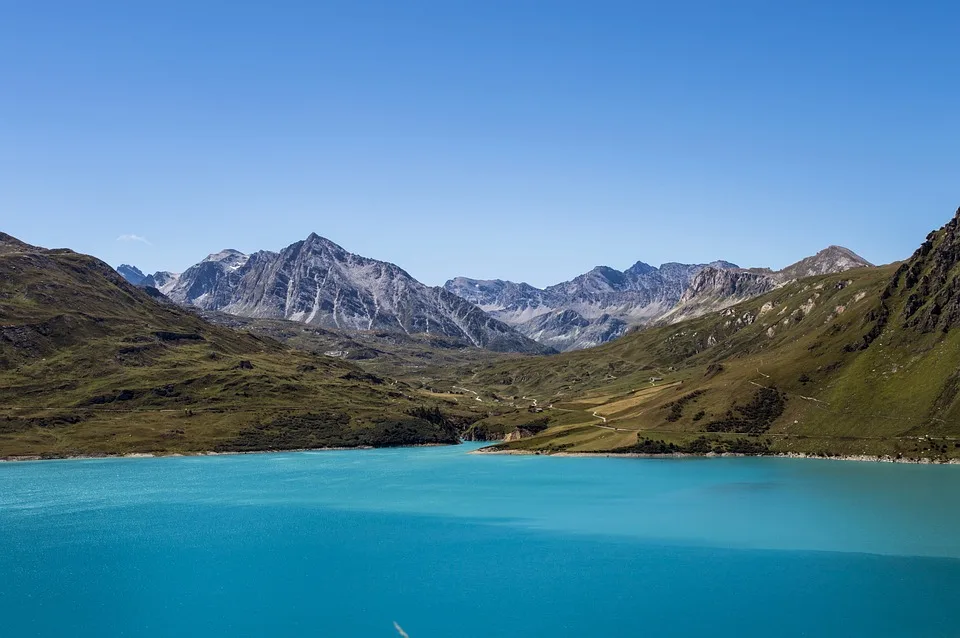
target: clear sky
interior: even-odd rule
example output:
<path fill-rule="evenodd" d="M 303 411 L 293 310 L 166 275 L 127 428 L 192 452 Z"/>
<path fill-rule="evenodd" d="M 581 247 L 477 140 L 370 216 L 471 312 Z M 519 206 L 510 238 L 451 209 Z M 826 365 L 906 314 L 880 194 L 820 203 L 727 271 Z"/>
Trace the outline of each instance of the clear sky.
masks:
<path fill-rule="evenodd" d="M 960 205 L 960 60 L 958 3 L 818 0 L 588 1 L 461 0 L 361 2 L 204 0 L 143 2 L 0 0 L 0 229 L 32 243 L 92 253 L 114 265 L 130 262 L 146 270 L 181 270 L 220 248 L 276 250 L 315 231 L 360 254 L 397 263 L 429 285 L 457 275 L 555 284 L 601 263 L 622 269 L 636 262 L 731 260 L 742 265 L 781 267 L 830 244 L 844 244 L 876 263 L 904 258 Z"/>

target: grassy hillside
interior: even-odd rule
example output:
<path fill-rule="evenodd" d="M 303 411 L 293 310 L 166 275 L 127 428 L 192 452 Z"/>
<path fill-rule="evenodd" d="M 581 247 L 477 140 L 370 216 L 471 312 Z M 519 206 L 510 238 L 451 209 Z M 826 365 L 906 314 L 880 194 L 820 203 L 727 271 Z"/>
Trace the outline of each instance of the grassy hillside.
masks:
<path fill-rule="evenodd" d="M 507 448 L 546 451 L 719 452 L 799 452 L 819 454 L 881 454 L 941 458 L 960 455 L 960 237 L 957 218 L 931 236 L 907 263 L 802 280 L 717 314 L 633 334 L 596 349 L 496 366 L 466 375 L 460 383 L 478 392 L 525 399 L 513 419 L 548 418 L 549 427 L 502 446 Z M 477 422 L 477 430 L 508 429 L 509 415 Z"/>
<path fill-rule="evenodd" d="M 329 329 L 288 320 L 247 318 L 218 312 L 203 311 L 200 316 L 212 323 L 238 329 L 281 342 L 293 348 L 319 356 L 331 357 L 348 361 L 374 374 L 402 380 L 415 387 L 431 388 L 438 383 L 446 388 L 457 382 L 449 373 L 465 366 L 481 366 L 527 359 L 531 356 L 526 354 L 496 352 L 476 347 L 465 340 L 434 334 L 408 334 L 383 330 L 355 331 Z"/>
<path fill-rule="evenodd" d="M 960 456 L 960 214 L 930 236 L 906 263 L 801 280 L 721 312 L 672 325 L 638 331 L 598 348 L 548 357 L 485 354 L 449 340 L 378 333 L 346 334 L 279 322 L 217 318 L 218 326 L 130 285 L 101 261 L 67 251 L 45 251 L 0 234 L 0 456 L 289 449 L 304 447 L 449 443 L 459 439 L 502 440 L 504 449 L 535 451 L 668 453 L 673 452 L 794 452 L 833 455 L 883 455 L 945 459 Z"/>
<path fill-rule="evenodd" d="M 372 374 L 347 361 L 293 350 L 272 339 L 213 325 L 128 284 L 105 263 L 70 251 L 45 251 L 0 236 L 0 456 L 97 454 L 101 453 L 221 451 L 331 446 L 384 445 L 457 442 L 459 432 L 475 418 L 474 405 L 418 391 L 406 384 Z"/>

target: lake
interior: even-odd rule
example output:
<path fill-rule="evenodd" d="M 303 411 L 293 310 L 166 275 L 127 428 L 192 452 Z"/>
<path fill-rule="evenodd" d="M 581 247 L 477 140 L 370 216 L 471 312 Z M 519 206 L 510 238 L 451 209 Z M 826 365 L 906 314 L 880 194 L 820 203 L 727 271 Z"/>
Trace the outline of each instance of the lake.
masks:
<path fill-rule="evenodd" d="M 549 636 L 958 636 L 960 627 L 960 467 L 763 458 L 659 459 L 470 455 L 468 446 L 194 457 L 75 460 L 0 464 L 0 634 L 11 636 L 399 636 L 394 621 L 413 638 Z"/>

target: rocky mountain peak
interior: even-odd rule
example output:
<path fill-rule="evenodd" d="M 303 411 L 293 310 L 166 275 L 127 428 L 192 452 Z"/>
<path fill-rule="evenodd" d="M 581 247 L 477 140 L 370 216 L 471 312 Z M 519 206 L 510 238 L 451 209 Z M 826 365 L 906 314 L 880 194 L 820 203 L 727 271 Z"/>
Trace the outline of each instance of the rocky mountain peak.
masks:
<path fill-rule="evenodd" d="M 339 245 L 332 241 L 313 232 L 311 232 L 304 241 L 302 245 L 305 250 L 317 252 L 328 251 L 337 254 L 344 254 L 348 252 Z"/>
<path fill-rule="evenodd" d="M 731 262 L 723 260 L 719 260 L 711 262 L 706 265 L 718 269 L 738 269 L 741 267 Z"/>
<path fill-rule="evenodd" d="M 607 266 L 596 266 L 587 273 L 584 277 L 595 281 L 599 279 L 605 281 L 612 287 L 616 287 L 622 285 L 625 280 L 625 273 Z"/>
<path fill-rule="evenodd" d="M 145 277 L 139 285 L 146 287 L 151 287 L 160 290 L 164 295 L 168 295 L 176 284 L 182 274 L 166 271 L 159 271 Z"/>
<path fill-rule="evenodd" d="M 647 275 L 657 271 L 658 269 L 642 261 L 637 261 L 636 263 L 625 271 L 625 274 L 637 276 Z"/>
<path fill-rule="evenodd" d="M 128 264 L 122 264 L 116 268 L 116 271 L 130 283 L 134 285 L 141 285 L 146 278 L 146 275 L 136 267 Z"/>
<path fill-rule="evenodd" d="M 224 250 L 208 255 L 202 262 L 218 264 L 228 269 L 235 270 L 245 265 L 250 256 L 234 249 L 224 249 Z"/>
<path fill-rule="evenodd" d="M 504 351 L 544 352 L 549 350 L 488 315 L 475 305 L 443 289 L 425 286 L 396 265 L 355 254 L 312 232 L 306 239 L 294 243 L 277 252 L 260 251 L 249 256 L 230 250 L 217 253 L 183 273 L 168 295 L 174 302 L 246 317 L 287 319 L 330 329 L 355 330 L 377 330 L 437 334 L 457 338 L 475 346 Z"/>
<path fill-rule="evenodd" d="M 641 260 L 622 272 L 607 266 L 598 266 L 570 280 L 541 289 L 529 285 L 500 280 L 478 280 L 461 277 L 452 279 L 445 284 L 446 289 L 478 305 L 493 316 L 513 326 L 522 333 L 543 343 L 562 350 L 581 348 L 599 344 L 623 334 L 630 326 L 653 322 L 674 307 L 696 273 L 705 267 L 701 264 L 664 263 L 658 269 Z M 713 264 L 719 268 L 736 266 L 730 262 L 718 261 Z"/>
<path fill-rule="evenodd" d="M 780 279 L 799 279 L 804 277 L 815 276 L 839 272 L 855 268 L 872 266 L 872 264 L 849 249 L 841 246 L 831 245 L 812 256 L 801 260 L 779 271 Z"/>

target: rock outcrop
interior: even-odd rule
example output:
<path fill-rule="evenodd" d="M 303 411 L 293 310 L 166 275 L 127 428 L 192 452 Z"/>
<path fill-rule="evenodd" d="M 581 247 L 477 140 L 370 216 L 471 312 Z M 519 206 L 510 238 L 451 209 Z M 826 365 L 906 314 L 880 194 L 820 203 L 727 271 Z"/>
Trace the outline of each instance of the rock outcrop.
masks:
<path fill-rule="evenodd" d="M 550 350 L 489 315 L 475 305 L 444 289 L 423 285 L 398 266 L 351 253 L 328 239 L 312 234 L 304 240 L 294 243 L 279 252 L 262 251 L 247 255 L 235 250 L 227 250 L 211 255 L 182 274 L 164 292 L 176 303 L 248 317 L 292 320 L 326 328 L 353 330 L 390 330 L 408 333 L 428 333 L 460 338 L 475 346 L 498 351 L 523 352 L 545 352 Z"/>

